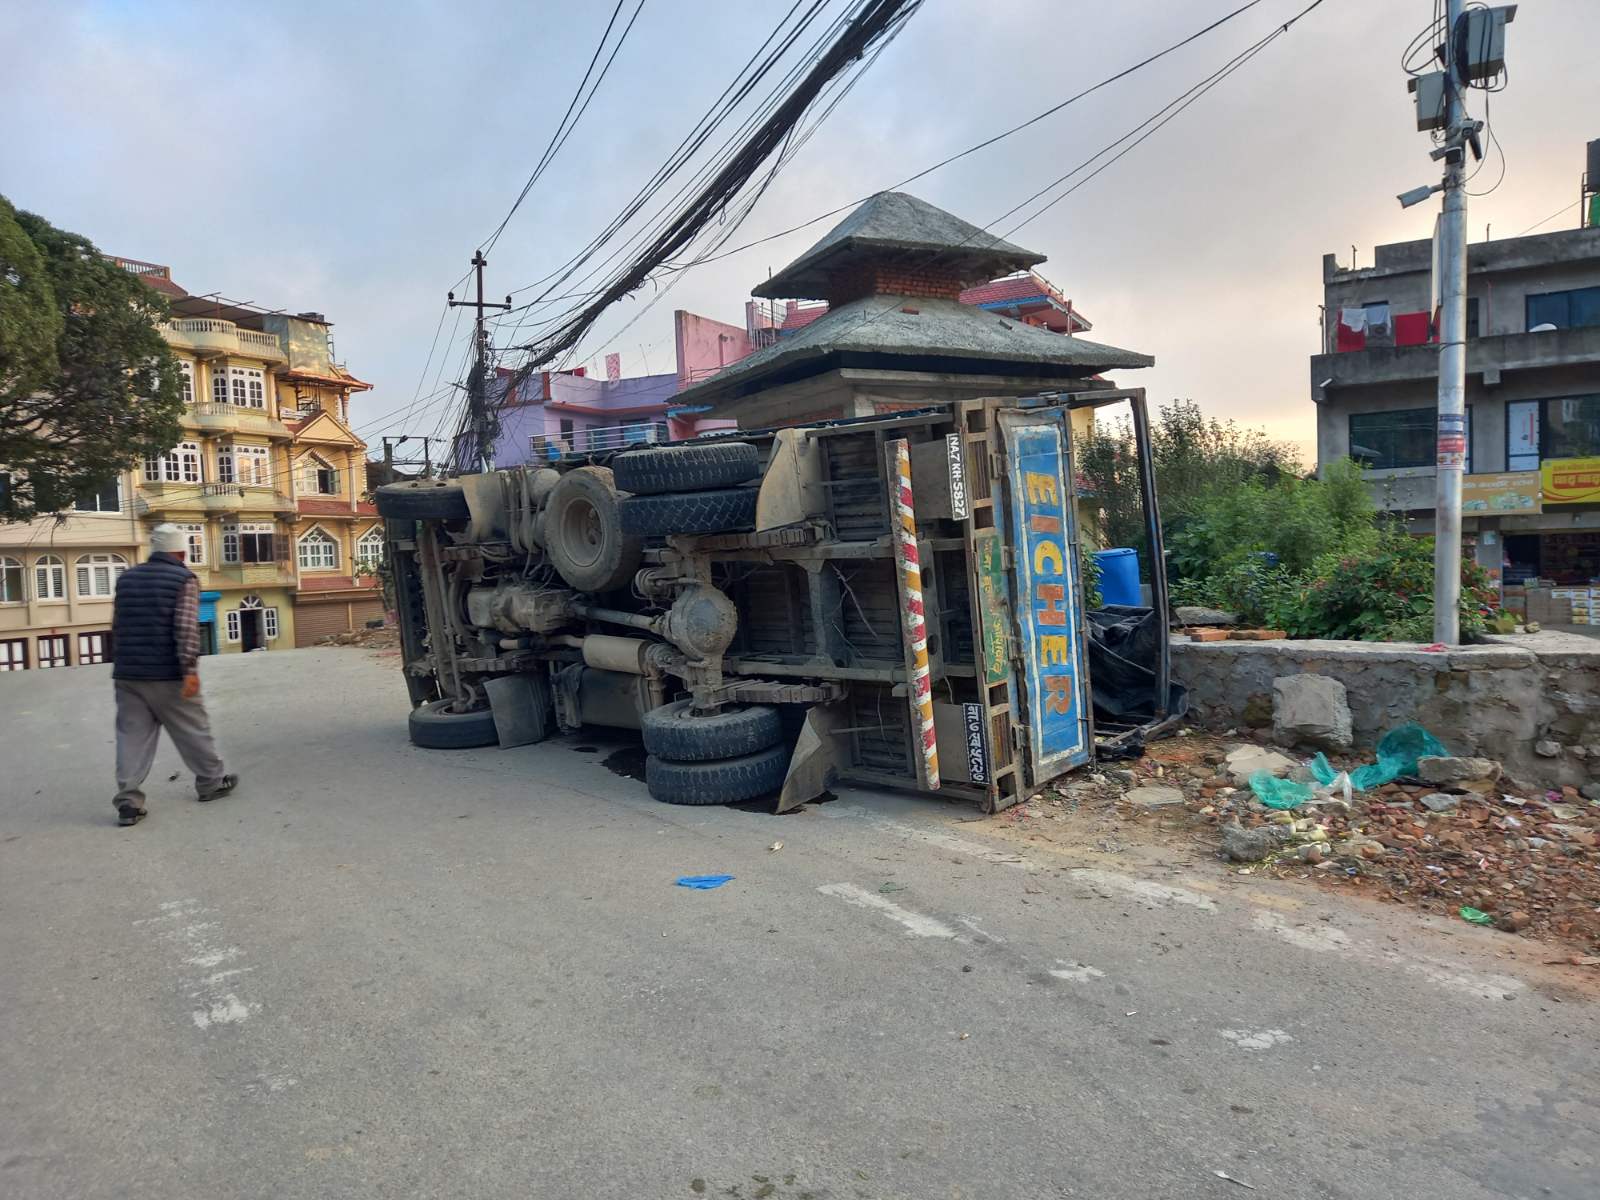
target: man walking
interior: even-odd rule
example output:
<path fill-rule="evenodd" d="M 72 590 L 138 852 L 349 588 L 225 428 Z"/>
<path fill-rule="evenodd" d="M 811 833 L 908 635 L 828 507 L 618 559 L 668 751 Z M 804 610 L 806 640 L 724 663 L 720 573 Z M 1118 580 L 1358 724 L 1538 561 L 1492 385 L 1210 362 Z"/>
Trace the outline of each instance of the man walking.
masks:
<path fill-rule="evenodd" d="M 170 523 L 153 529 L 151 558 L 121 575 L 116 585 L 113 626 L 113 675 L 116 704 L 116 808 L 119 826 L 132 826 L 146 816 L 142 786 L 152 766 L 161 730 L 165 729 L 196 780 L 198 800 L 211 801 L 233 791 L 238 776 L 226 773 L 211 736 L 207 714 L 199 693 L 198 579 L 184 564 L 188 546 L 185 532 Z"/>

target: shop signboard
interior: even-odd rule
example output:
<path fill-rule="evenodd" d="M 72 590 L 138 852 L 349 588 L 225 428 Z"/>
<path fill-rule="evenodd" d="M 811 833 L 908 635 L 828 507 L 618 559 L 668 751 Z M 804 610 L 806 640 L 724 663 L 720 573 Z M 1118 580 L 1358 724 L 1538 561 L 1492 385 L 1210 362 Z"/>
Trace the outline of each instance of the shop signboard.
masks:
<path fill-rule="evenodd" d="M 1527 471 L 1506 473 L 1472 474 L 1464 476 L 1462 491 L 1462 513 L 1468 515 L 1478 514 L 1487 515 L 1539 513 L 1542 483 L 1539 472 Z"/>
<path fill-rule="evenodd" d="M 1596 503 L 1600 503 L 1600 457 L 1545 460 L 1541 466 L 1542 499 L 1544 506 Z"/>

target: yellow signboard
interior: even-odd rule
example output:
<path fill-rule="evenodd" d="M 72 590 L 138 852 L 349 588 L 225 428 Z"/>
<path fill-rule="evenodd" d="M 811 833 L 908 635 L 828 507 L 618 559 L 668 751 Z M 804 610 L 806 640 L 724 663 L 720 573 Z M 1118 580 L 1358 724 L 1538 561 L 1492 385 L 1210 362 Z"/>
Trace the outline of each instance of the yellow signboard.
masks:
<path fill-rule="evenodd" d="M 1464 476 L 1462 486 L 1462 513 L 1469 514 L 1491 515 L 1525 513 L 1536 513 L 1540 511 L 1541 479 L 1539 472 L 1513 472 L 1515 473 L 1471 474 Z"/>
<path fill-rule="evenodd" d="M 1543 501 L 1544 505 L 1600 503 L 1600 457 L 1545 460 L 1541 468 Z"/>

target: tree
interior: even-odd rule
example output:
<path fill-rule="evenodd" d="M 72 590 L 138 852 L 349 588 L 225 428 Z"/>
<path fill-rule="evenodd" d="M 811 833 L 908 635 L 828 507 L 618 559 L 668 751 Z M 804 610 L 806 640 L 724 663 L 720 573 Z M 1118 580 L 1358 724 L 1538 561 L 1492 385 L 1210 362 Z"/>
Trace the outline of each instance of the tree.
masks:
<path fill-rule="evenodd" d="M 1164 535 L 1180 527 L 1203 498 L 1254 479 L 1269 483 L 1286 473 L 1299 473 L 1299 464 L 1292 446 L 1271 441 L 1263 432 L 1204 417 L 1195 401 L 1175 400 L 1162 406 L 1150 426 L 1151 447 Z M 1104 545 L 1134 547 L 1145 553 L 1144 519 L 1139 484 L 1138 460 L 1130 419 L 1101 421 L 1076 445 L 1077 467 L 1091 496 L 1081 508 L 1094 519 Z"/>
<path fill-rule="evenodd" d="M 58 229 L 34 214 L 18 211 L 0 196 L 0 486 L 0 521 L 23 521 L 61 509 L 106 486 L 145 455 L 163 453 L 179 440 L 181 405 L 177 363 L 158 328 L 169 312 L 161 295 L 107 259 L 86 238 Z"/>

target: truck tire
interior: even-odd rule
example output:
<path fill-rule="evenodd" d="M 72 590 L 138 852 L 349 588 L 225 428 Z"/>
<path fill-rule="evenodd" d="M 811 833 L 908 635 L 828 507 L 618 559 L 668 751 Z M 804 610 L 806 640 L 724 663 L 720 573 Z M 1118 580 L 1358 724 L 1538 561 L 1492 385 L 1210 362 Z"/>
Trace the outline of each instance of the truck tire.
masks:
<path fill-rule="evenodd" d="M 705 762 L 674 762 L 651 755 L 646 759 L 646 783 L 651 796 L 661 802 L 679 805 L 717 805 L 735 803 L 778 791 L 782 786 L 788 770 L 790 755 L 788 747 L 779 745 L 748 756 Z"/>
<path fill-rule="evenodd" d="M 642 448 L 625 452 L 610 460 L 618 489 L 636 495 L 649 495 L 730 487 L 756 478 L 761 471 L 760 456 L 755 446 L 740 442 L 715 442 L 706 444 Z"/>
<path fill-rule="evenodd" d="M 385 484 L 376 489 L 374 496 L 379 515 L 388 518 L 412 520 L 468 520 L 470 515 L 464 491 L 460 485 L 432 479 Z"/>
<path fill-rule="evenodd" d="M 641 728 L 645 748 L 650 755 L 671 762 L 696 762 L 747 756 L 774 746 L 783 739 L 783 731 L 779 711 L 774 707 L 762 705 L 726 709 L 713 715 L 696 715 L 691 712 L 691 701 L 686 698 L 643 713 Z"/>
<path fill-rule="evenodd" d="M 630 583 L 639 566 L 642 544 L 627 528 L 620 511 L 621 503 L 609 468 L 583 467 L 564 473 L 549 494 L 543 529 L 546 553 L 566 583 L 581 593 L 601 593 L 611 591 Z"/>
<path fill-rule="evenodd" d="M 487 709 L 463 713 L 451 712 L 447 707 L 452 700 L 434 700 L 413 709 L 408 718 L 408 730 L 411 742 L 420 748 L 441 749 L 474 748 L 498 744 L 498 735 L 491 711 Z"/>
<path fill-rule="evenodd" d="M 623 501 L 621 508 L 622 527 L 626 533 L 638 537 L 740 531 L 753 528 L 756 514 L 757 490 L 752 488 L 729 488 L 718 490 L 646 496 L 632 496 Z"/>

